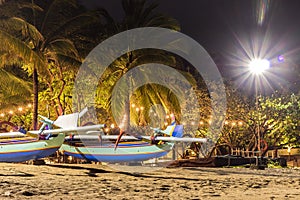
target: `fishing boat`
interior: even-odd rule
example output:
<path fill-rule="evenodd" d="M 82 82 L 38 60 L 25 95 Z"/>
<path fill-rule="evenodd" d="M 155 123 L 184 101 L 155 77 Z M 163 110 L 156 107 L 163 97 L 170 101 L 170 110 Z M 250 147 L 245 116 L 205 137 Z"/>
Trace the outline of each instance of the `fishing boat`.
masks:
<path fill-rule="evenodd" d="M 174 117 L 174 122 L 164 130 L 155 129 L 154 131 L 160 134 L 153 136 L 146 136 L 118 135 L 105 135 L 101 132 L 97 135 L 93 135 L 91 131 L 89 133 L 80 135 L 67 136 L 65 142 L 60 149 L 65 155 L 72 156 L 81 159 L 85 159 L 90 161 L 114 163 L 143 161 L 164 156 L 170 152 L 177 141 L 196 142 L 206 142 L 206 139 L 200 138 L 182 138 L 183 134 L 183 125 L 176 125 Z"/>
<path fill-rule="evenodd" d="M 39 130 L 27 131 L 21 128 L 13 127 L 16 131 L 12 132 L 0 133 L 0 162 L 22 162 L 30 160 L 34 160 L 46 157 L 56 152 L 60 148 L 63 143 L 65 139 L 66 134 L 72 132 L 72 133 L 92 131 L 96 131 L 101 129 L 104 125 L 95 125 L 82 127 L 78 127 L 77 124 L 78 119 L 81 113 L 68 114 L 70 115 L 59 116 L 56 121 L 52 121 L 45 117 L 41 116 L 43 124 Z M 53 125 L 58 126 L 58 129 L 53 129 Z"/>
<path fill-rule="evenodd" d="M 63 133 L 56 135 L 56 137 L 51 137 L 48 139 L 43 140 L 38 137 L 30 136 L 17 137 L 5 138 L 0 139 L 0 162 L 22 162 L 30 160 L 34 160 L 46 157 L 56 152 L 60 147 L 64 141 L 65 136 Z"/>

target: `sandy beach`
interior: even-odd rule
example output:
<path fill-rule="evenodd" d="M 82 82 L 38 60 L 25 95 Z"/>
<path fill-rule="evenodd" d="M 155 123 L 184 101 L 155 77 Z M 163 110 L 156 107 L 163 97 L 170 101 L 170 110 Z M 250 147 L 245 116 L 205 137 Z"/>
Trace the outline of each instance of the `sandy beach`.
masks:
<path fill-rule="evenodd" d="M 300 170 L 287 168 L 283 169 L 276 169 L 256 170 L 244 168 L 162 168 L 158 170 L 139 174 L 135 173 L 119 172 L 106 166 L 91 164 L 72 165 L 68 164 L 29 165 L 23 164 L 14 164 L 0 163 L 0 199 L 93 199 L 167 199 L 245 199 L 300 199 Z"/>

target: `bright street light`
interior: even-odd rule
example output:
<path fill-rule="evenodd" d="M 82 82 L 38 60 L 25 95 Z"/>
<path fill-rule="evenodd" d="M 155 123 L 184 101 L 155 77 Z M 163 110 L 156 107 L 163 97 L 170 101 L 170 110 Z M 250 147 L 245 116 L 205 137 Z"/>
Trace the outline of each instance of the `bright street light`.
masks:
<path fill-rule="evenodd" d="M 262 73 L 269 68 L 270 68 L 270 62 L 266 59 L 255 59 L 253 60 L 249 63 L 249 65 L 250 71 L 254 74 L 258 75 Z"/>

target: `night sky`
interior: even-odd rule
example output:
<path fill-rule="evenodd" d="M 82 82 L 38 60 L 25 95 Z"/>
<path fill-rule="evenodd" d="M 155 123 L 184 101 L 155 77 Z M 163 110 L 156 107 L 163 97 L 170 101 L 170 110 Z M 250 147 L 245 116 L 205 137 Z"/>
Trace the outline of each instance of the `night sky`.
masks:
<path fill-rule="evenodd" d="M 208 52 L 216 54 L 221 59 L 220 64 L 217 57 L 215 62 L 217 63 L 226 75 L 233 79 L 239 79 L 239 68 L 247 63 L 250 57 L 265 57 L 270 60 L 273 68 L 271 79 L 278 75 L 280 75 L 273 85 L 271 88 L 276 89 L 279 85 L 283 85 L 287 82 L 297 82 L 298 78 L 294 76 L 293 70 L 298 67 L 300 60 L 300 0 L 196 0 L 160 0 L 157 12 L 170 16 L 178 20 L 181 26 L 181 31 L 199 42 Z M 121 0 L 85 0 L 85 4 L 91 8 L 99 6 L 108 10 L 110 14 L 117 19 L 121 19 L 123 15 Z M 285 64 L 277 62 L 277 57 L 282 54 L 285 59 Z M 254 49 L 257 46 L 262 46 L 263 43 L 263 47 Z"/>

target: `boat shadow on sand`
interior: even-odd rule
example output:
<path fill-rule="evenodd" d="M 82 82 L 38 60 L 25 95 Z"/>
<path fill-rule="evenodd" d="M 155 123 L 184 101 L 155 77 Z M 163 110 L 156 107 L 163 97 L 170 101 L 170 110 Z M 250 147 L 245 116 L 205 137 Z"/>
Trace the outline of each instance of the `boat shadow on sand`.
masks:
<path fill-rule="evenodd" d="M 36 175 L 32 174 L 23 172 L 20 172 L 16 174 L 0 174 L 0 177 L 3 177 L 1 176 L 6 177 L 10 176 L 15 177 L 33 177 Z"/>
<path fill-rule="evenodd" d="M 91 177 L 98 177 L 97 173 L 98 174 L 104 174 L 108 173 L 113 174 L 120 174 L 124 175 L 129 176 L 144 178 L 149 178 L 154 179 L 152 178 L 161 179 L 167 179 L 182 180 L 193 181 L 197 181 L 200 179 L 194 178 L 179 177 L 173 176 L 162 176 L 155 174 L 154 174 L 134 173 L 128 172 L 114 171 L 103 169 L 94 168 L 90 167 L 79 166 L 69 165 L 59 165 L 47 164 L 47 166 L 52 167 L 67 169 L 82 170 L 88 170 L 88 172 L 86 172 L 87 175 Z"/>

